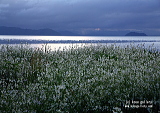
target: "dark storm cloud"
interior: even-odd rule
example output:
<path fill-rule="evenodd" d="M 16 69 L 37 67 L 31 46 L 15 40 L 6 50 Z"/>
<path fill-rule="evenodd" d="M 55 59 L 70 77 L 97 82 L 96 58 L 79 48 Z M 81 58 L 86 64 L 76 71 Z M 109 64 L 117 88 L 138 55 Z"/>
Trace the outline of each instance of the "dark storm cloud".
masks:
<path fill-rule="evenodd" d="M 36 28 L 34 29 L 43 28 L 51 28 L 57 30 L 75 30 L 84 32 L 85 31 L 91 31 L 100 28 L 99 30 L 137 30 L 158 30 L 160 26 L 159 17 L 160 19 L 160 4 L 159 0 L 82 0 L 44 0 L 0 0 L 0 25 L 11 26 L 15 26 L 25 28 Z"/>

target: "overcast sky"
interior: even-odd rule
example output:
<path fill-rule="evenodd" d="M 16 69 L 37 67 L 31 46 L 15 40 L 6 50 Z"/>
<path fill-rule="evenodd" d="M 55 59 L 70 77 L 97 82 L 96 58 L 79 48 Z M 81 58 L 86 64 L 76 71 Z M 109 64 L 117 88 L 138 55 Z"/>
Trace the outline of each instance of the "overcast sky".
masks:
<path fill-rule="evenodd" d="M 116 32 L 133 31 L 144 32 L 149 35 L 160 35 L 160 0 L 0 0 L 0 26 L 18 27 L 25 28 L 39 29 L 44 28 L 50 28 L 57 31 L 62 30 L 67 30 L 83 34 L 88 33 L 93 31 L 98 32 L 105 32 L 118 31 Z"/>

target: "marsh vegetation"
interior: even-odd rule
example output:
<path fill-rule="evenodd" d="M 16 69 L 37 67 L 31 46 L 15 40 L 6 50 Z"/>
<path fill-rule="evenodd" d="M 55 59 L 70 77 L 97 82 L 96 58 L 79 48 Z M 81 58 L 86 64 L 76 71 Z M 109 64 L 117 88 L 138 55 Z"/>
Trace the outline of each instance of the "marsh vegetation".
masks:
<path fill-rule="evenodd" d="M 105 112 L 112 112 L 116 107 L 120 108 L 122 103 L 125 103 L 126 100 L 150 100 L 154 102 L 160 102 L 160 54 L 154 47 L 147 48 L 143 45 L 129 45 L 126 47 L 120 47 L 115 45 L 105 46 L 92 44 L 94 45 L 79 47 L 81 46 L 72 46 L 69 48 L 65 48 L 62 50 L 56 49 L 58 50 L 52 51 L 46 44 L 41 48 L 32 48 L 28 45 L 12 46 L 6 45 L 0 46 L 0 113 L 13 112 L 40 112 L 69 113 Z"/>

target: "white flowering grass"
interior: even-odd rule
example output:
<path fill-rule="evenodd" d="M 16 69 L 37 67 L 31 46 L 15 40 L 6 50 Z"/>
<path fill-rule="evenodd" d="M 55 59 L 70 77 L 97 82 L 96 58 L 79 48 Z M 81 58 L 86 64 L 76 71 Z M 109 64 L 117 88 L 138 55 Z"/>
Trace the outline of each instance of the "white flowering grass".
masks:
<path fill-rule="evenodd" d="M 63 51 L 59 50 L 51 51 L 46 45 L 42 48 L 36 49 L 28 47 L 28 45 L 23 45 L 15 47 L 5 45 L 0 47 L 0 89 L 1 87 L 0 96 L 0 112 L 4 113 L 9 112 L 37 112 L 35 113 L 44 112 L 65 113 L 98 112 L 110 112 L 117 107 L 120 108 L 120 104 L 125 102 L 127 100 L 137 99 L 142 100 L 151 100 L 155 102 L 159 101 L 160 89 L 160 53 L 151 47 L 146 49 L 144 45 L 131 45 L 123 48 L 115 45 L 108 46 L 102 45 L 93 45 L 80 47 L 76 46 L 68 48 L 64 48 Z"/>

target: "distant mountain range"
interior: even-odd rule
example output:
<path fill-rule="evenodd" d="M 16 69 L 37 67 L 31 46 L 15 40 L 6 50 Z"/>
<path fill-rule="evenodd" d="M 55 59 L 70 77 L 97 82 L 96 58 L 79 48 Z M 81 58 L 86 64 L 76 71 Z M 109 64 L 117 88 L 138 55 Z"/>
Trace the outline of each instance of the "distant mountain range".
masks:
<path fill-rule="evenodd" d="M 51 29 L 40 29 L 36 30 L 30 29 L 24 29 L 16 27 L 12 27 L 0 26 L 0 35 L 31 35 L 46 36 L 123 36 L 122 34 L 118 34 L 118 32 L 93 32 L 85 35 L 81 35 L 68 31 L 55 31 Z M 124 36 L 148 36 L 144 33 L 130 32 L 131 33 L 128 33 Z"/>
<path fill-rule="evenodd" d="M 124 36 L 148 36 L 144 33 L 139 33 L 135 32 L 131 32 L 129 33 L 128 33 Z"/>
<path fill-rule="evenodd" d="M 42 35 L 53 36 L 51 35 L 55 36 L 59 35 L 57 36 L 61 35 L 61 34 L 51 29 L 43 29 L 35 30 L 29 29 L 25 29 L 14 27 L 9 27 L 1 26 L 0 29 L 0 35 Z"/>
<path fill-rule="evenodd" d="M 36 30 L 30 29 L 24 29 L 16 27 L 12 27 L 0 26 L 0 35 L 31 35 L 46 36 L 75 36 L 73 35 L 77 36 L 78 35 L 69 31 L 62 31 L 58 32 L 51 29 L 40 29 Z"/>

